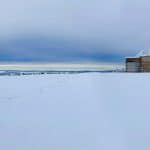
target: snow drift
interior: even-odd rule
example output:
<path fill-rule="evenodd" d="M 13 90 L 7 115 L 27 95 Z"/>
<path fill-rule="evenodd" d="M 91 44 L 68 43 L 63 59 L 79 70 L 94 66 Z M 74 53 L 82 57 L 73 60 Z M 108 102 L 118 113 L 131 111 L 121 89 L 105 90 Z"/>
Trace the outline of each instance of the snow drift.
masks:
<path fill-rule="evenodd" d="M 51 150 L 111 150 L 142 150 L 140 149 L 149 150 L 150 148 L 149 142 L 150 134 L 150 121 L 149 117 L 150 111 L 149 107 L 150 105 L 149 97 L 150 97 L 149 89 L 150 75 L 146 74 L 108 73 L 110 74 L 98 73 L 86 73 L 84 74 L 56 74 L 48 75 L 14 76 L 1 76 L 0 79 L 0 149 L 7 150 Z"/>

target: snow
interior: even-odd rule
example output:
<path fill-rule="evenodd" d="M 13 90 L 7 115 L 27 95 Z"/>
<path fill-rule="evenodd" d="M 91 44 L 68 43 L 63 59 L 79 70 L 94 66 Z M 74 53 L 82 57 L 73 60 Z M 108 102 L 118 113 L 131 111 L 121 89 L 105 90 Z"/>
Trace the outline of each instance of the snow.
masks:
<path fill-rule="evenodd" d="M 146 56 L 150 56 L 150 49 L 146 50 L 142 50 L 135 56 L 137 57 Z"/>
<path fill-rule="evenodd" d="M 136 56 L 130 56 L 124 58 L 138 58 L 146 56 L 150 56 L 150 49 L 146 49 L 148 50 L 141 50 L 138 54 L 137 52 Z"/>
<path fill-rule="evenodd" d="M 0 63 L 0 71 L 32 71 L 101 71 L 114 70 L 123 69 L 125 67 L 124 64 L 112 63 Z"/>
<path fill-rule="evenodd" d="M 150 74 L 110 73 L 86 73 L 82 74 L 62 74 L 42 75 L 20 76 L 1 76 L 0 79 L 0 149 L 5 150 L 87 150 L 149 150 L 150 146 L 149 142 L 150 138 L 150 121 L 149 117 L 150 111 L 149 107 L 150 105 L 150 94 L 149 90 Z"/>

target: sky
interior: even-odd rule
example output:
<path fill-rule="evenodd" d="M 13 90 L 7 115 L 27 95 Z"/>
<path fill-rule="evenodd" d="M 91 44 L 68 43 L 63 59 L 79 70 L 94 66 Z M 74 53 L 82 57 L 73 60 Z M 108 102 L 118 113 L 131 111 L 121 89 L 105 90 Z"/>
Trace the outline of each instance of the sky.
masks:
<path fill-rule="evenodd" d="M 150 2 L 147 0 L 140 1 L 136 0 L 87 0 L 52 0 L 6 0 L 0 3 L 0 61 L 35 61 L 58 62 L 78 62 L 82 61 L 89 62 L 124 62 L 124 57 L 136 55 L 141 49 L 149 49 L 150 30 L 150 23 L 149 19 L 150 9 Z"/>

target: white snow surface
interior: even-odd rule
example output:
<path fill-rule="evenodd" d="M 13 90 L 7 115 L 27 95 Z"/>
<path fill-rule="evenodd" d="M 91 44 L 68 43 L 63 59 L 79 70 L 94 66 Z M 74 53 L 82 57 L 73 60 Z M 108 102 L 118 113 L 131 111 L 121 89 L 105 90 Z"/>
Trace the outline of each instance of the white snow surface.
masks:
<path fill-rule="evenodd" d="M 60 74 L 24 76 L 4 76 L 0 77 L 0 149 L 5 150 L 81 150 L 150 150 L 150 144 L 150 88 L 149 84 L 150 80 L 150 74 L 110 73 L 86 73 L 84 74 Z"/>
<path fill-rule="evenodd" d="M 150 49 L 146 50 L 142 50 L 135 56 L 137 57 L 146 56 L 150 56 Z"/>

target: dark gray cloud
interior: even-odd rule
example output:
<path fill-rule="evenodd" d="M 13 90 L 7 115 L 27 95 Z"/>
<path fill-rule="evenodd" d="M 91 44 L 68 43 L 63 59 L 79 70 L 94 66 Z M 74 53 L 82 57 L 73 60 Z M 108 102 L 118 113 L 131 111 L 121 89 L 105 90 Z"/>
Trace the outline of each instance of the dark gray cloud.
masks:
<path fill-rule="evenodd" d="M 29 39 L 29 37 L 24 37 L 7 41 L 4 41 L 0 43 L 0 59 L 3 61 L 74 61 L 120 61 L 119 54 L 108 53 L 108 50 L 113 48 L 102 44 L 101 45 L 101 46 L 93 44 L 86 43 L 72 39 L 54 38 L 53 36 L 52 38 L 46 37 L 32 37 L 31 39 L 31 35 Z M 99 50 L 102 49 L 101 51 Z"/>

